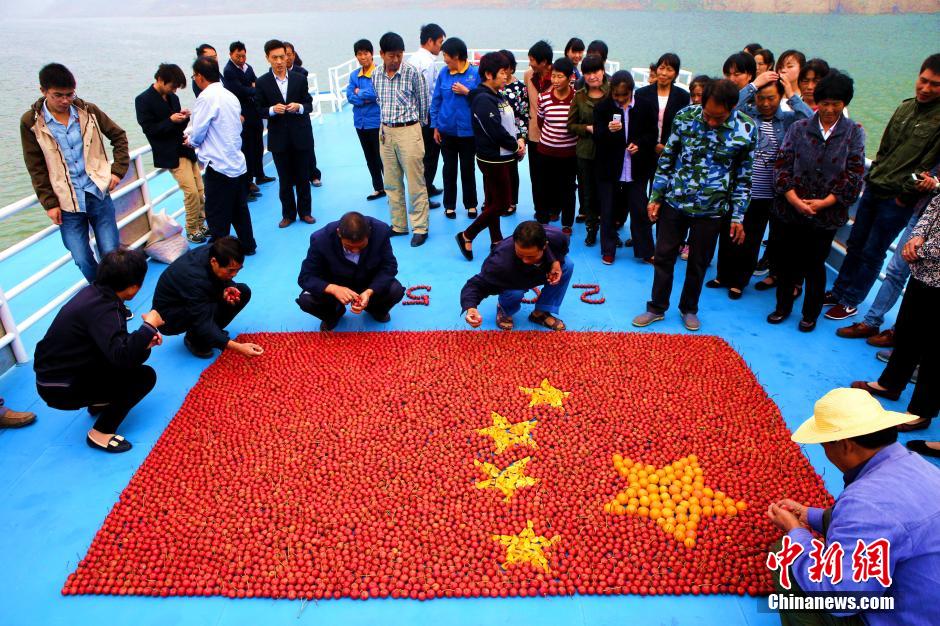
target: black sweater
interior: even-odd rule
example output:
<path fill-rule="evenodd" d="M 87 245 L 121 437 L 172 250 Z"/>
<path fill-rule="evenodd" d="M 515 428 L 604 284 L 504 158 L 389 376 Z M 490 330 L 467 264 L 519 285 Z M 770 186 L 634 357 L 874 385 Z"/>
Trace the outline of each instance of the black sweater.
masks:
<path fill-rule="evenodd" d="M 140 366 L 150 357 L 149 345 L 157 330 L 146 323 L 132 333 L 128 333 L 124 305 L 112 289 L 93 284 L 83 288 L 59 311 L 44 337 L 37 345 L 34 360 L 34 369 L 38 383 L 71 383 L 81 375 L 106 375 L 107 369 L 128 368 Z"/>
<path fill-rule="evenodd" d="M 516 159 L 515 153 L 518 149 L 515 119 L 510 106 L 506 100 L 487 86 L 481 84 L 469 93 L 476 154 L 480 160 L 491 162 L 510 162 Z M 512 134 L 506 127 L 511 124 Z M 504 114 L 508 120 L 504 123 Z"/>

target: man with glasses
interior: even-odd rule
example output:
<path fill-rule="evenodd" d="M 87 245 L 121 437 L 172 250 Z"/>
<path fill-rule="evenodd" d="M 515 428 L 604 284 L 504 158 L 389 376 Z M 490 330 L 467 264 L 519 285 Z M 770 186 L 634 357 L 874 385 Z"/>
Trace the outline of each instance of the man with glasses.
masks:
<path fill-rule="evenodd" d="M 59 226 L 63 242 L 88 283 L 94 282 L 98 265 L 90 245 L 89 226 L 93 230 L 100 258 L 120 245 L 114 205 L 109 194 L 119 183 L 129 168 L 128 142 L 125 131 L 97 107 L 76 97 L 76 82 L 74 76 L 64 65 L 53 63 L 45 66 L 39 72 L 40 89 L 43 96 L 21 117 L 20 130 L 24 160 L 39 201 L 52 223 Z M 112 146 L 114 163 L 110 163 L 104 145 L 106 137 Z"/>

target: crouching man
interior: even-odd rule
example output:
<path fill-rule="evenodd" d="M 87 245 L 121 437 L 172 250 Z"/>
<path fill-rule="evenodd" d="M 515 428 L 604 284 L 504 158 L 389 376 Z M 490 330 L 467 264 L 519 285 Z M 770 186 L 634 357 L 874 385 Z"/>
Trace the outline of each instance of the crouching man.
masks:
<path fill-rule="evenodd" d="M 531 322 L 556 331 L 566 330 L 564 323 L 557 315 L 573 272 L 573 262 L 568 259 L 569 239 L 560 229 L 542 225 L 535 221 L 524 221 L 517 226 L 512 236 L 499 242 L 484 262 L 480 273 L 469 279 L 461 291 L 461 306 L 468 324 L 475 328 L 481 326 L 482 318 L 477 308 L 487 296 L 498 295 L 497 314 L 497 326 L 503 330 L 511 330 L 513 326 L 513 315 L 520 310 L 525 291 L 544 284 L 534 310 L 528 317 Z"/>
<path fill-rule="evenodd" d="M 404 288 L 396 278 L 398 267 L 390 242 L 391 230 L 387 224 L 356 212 L 348 212 L 338 221 L 331 222 L 311 236 L 307 257 L 302 264 L 298 282 L 303 291 L 296 301 L 301 309 L 321 320 L 320 331 L 332 331 L 348 307 L 356 314 L 366 311 L 378 322 L 385 323 L 390 320 L 390 310 L 404 297 Z"/>
<path fill-rule="evenodd" d="M 259 356 L 264 350 L 256 344 L 238 342 L 230 339 L 225 329 L 250 301 L 251 291 L 246 284 L 232 281 L 243 267 L 245 252 L 241 241 L 229 235 L 217 239 L 210 245 L 192 249 L 171 264 L 160 277 L 154 293 L 153 307 L 160 312 L 166 322 L 163 332 L 167 335 L 185 334 L 183 343 L 192 354 L 200 358 L 212 358 L 214 349 L 231 349 L 246 356 Z"/>

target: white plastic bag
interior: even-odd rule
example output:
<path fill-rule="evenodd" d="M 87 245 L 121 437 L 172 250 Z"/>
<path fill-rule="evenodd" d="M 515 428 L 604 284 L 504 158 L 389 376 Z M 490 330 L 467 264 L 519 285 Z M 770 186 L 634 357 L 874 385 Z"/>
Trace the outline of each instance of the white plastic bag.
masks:
<path fill-rule="evenodd" d="M 183 227 L 165 212 L 159 213 L 150 213 L 149 218 L 151 229 L 148 239 L 144 247 L 144 251 L 148 256 L 157 261 L 170 264 L 188 251 L 189 247 L 186 239 L 182 234 Z"/>

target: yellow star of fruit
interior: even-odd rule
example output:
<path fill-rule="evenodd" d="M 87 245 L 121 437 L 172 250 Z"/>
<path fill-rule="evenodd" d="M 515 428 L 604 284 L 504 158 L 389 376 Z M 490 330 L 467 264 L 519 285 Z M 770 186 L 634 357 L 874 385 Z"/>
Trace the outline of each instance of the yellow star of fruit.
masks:
<path fill-rule="evenodd" d="M 481 489 L 494 488 L 499 490 L 503 493 L 505 502 L 509 502 L 516 491 L 524 487 L 535 485 L 538 482 L 536 478 L 525 475 L 525 468 L 532 457 L 526 457 L 513 463 L 505 469 L 501 469 L 491 463 L 474 460 L 474 465 L 490 478 L 476 482 L 476 488 Z"/>
<path fill-rule="evenodd" d="M 496 445 L 496 453 L 500 454 L 513 445 L 521 445 L 533 448 L 538 448 L 530 432 L 538 425 L 535 419 L 512 424 L 504 417 L 492 411 L 492 426 L 476 430 L 478 434 L 492 437 Z"/>
<path fill-rule="evenodd" d="M 502 565 L 505 569 L 514 564 L 527 562 L 549 574 L 550 572 L 547 558 L 543 552 L 561 539 L 557 534 L 550 538 L 543 536 L 536 536 L 533 527 L 533 522 L 529 520 L 526 528 L 516 535 L 492 535 L 492 539 L 501 543 L 506 549 L 506 559 Z"/>
<path fill-rule="evenodd" d="M 636 515 L 654 520 L 661 530 L 690 549 L 695 546 L 700 524 L 709 517 L 733 517 L 748 507 L 744 501 L 736 502 L 722 492 L 705 486 L 703 472 L 698 462 L 697 456 L 693 454 L 659 468 L 613 454 L 613 466 L 621 477 L 629 480 L 629 486 L 617 494 L 615 498 L 604 505 L 604 512 L 616 515 Z"/>
<path fill-rule="evenodd" d="M 563 401 L 572 393 L 557 389 L 549 383 L 547 379 L 543 379 L 537 388 L 518 387 L 522 392 L 531 395 L 529 407 L 537 406 L 543 404 L 548 404 L 553 407 L 558 408 L 563 407 Z"/>

